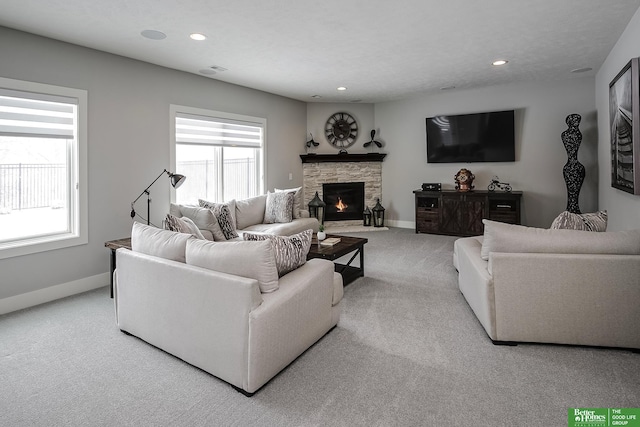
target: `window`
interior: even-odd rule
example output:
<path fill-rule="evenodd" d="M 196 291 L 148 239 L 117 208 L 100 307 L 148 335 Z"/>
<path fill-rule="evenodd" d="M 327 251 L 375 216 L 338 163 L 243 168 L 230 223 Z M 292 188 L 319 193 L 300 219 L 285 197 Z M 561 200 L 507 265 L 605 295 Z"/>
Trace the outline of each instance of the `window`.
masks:
<path fill-rule="evenodd" d="M 266 121 L 263 119 L 184 107 L 172 106 L 172 115 L 175 128 L 173 133 L 175 137 L 175 172 L 186 176 L 187 180 L 176 192 L 176 202 L 180 204 L 197 204 L 199 198 L 214 202 L 221 202 L 233 199 L 244 199 L 262 194 L 264 186 L 264 137 Z"/>
<path fill-rule="evenodd" d="M 0 78 L 0 258 L 4 258 L 87 243 L 86 198 L 86 119 L 86 91 Z"/>

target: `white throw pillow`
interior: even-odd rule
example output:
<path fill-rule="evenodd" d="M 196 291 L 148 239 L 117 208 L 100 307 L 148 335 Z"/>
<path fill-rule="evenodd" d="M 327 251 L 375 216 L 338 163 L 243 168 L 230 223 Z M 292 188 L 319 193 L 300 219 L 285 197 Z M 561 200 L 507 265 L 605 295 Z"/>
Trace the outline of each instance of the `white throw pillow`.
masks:
<path fill-rule="evenodd" d="M 481 258 L 488 261 L 490 252 L 521 253 L 552 253 L 575 254 L 624 254 L 635 255 L 640 254 L 640 230 L 596 233 L 585 231 L 557 229 L 544 229 L 503 223 L 483 219 L 484 227 L 484 235 L 481 253 Z"/>
<path fill-rule="evenodd" d="M 199 206 L 211 210 L 217 219 L 220 227 L 226 241 L 238 237 L 236 230 L 234 216 L 235 218 L 235 199 L 232 206 L 233 207 L 234 215 L 231 214 L 231 208 L 229 204 L 215 203 L 199 199 Z"/>
<path fill-rule="evenodd" d="M 170 206 L 170 214 L 179 217 L 186 217 L 192 220 L 200 230 L 209 230 L 213 236 L 213 239 L 217 241 L 227 241 L 219 225 L 219 223 L 213 212 L 209 209 L 197 206 L 179 205 L 171 203 Z"/>
<path fill-rule="evenodd" d="M 171 214 L 167 214 L 165 222 L 165 229 L 176 232 L 190 234 L 196 238 L 201 239 L 205 239 L 201 232 L 192 220 L 187 217 L 183 217 L 179 218 Z"/>
<path fill-rule="evenodd" d="M 247 232 L 243 233 L 243 239 L 250 241 L 258 241 L 269 240 L 273 247 L 278 274 L 280 277 L 298 268 L 306 263 L 306 258 L 310 248 L 312 238 L 313 230 L 310 229 L 291 236 L 280 236 L 269 234 L 256 234 Z"/>
<path fill-rule="evenodd" d="M 236 200 L 235 210 L 236 208 L 236 227 L 239 231 L 253 225 L 262 223 L 264 217 L 267 195 L 261 195 L 259 196 L 241 200 Z"/>
<path fill-rule="evenodd" d="M 294 199 L 294 194 L 290 192 L 267 192 L 266 204 L 263 223 L 267 224 L 276 223 L 287 223 L 292 221 L 293 216 L 292 212 Z"/>
<path fill-rule="evenodd" d="M 191 239 L 187 244 L 186 251 L 186 260 L 187 264 L 248 278 L 254 279 L 258 281 L 261 292 L 266 293 L 275 291 L 279 287 L 277 270 L 272 246 L 269 241 L 257 242 L 240 241 L 226 242 L 210 242 L 202 240 Z"/>
<path fill-rule="evenodd" d="M 304 210 L 302 204 L 303 195 L 302 194 L 302 187 L 296 187 L 298 188 L 286 189 L 274 189 L 275 192 L 290 192 L 294 193 L 294 200 L 292 210 L 292 214 L 294 219 L 302 218 L 302 210 Z"/>
<path fill-rule="evenodd" d="M 132 227 L 131 243 L 132 251 L 138 252 L 162 258 L 181 262 L 185 263 L 185 253 L 187 241 L 192 239 L 192 235 L 165 230 L 135 222 Z"/>

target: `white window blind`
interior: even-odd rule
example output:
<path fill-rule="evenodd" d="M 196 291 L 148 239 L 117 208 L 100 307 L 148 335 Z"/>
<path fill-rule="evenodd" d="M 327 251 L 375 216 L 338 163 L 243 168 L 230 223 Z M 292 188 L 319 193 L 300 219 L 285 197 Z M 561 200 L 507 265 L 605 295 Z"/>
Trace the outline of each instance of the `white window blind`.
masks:
<path fill-rule="evenodd" d="M 261 148 L 263 139 L 263 129 L 261 125 L 254 123 L 228 119 L 222 119 L 183 113 L 176 113 L 176 142 L 180 144 L 203 144 L 217 146 L 256 148 Z"/>
<path fill-rule="evenodd" d="M 0 135 L 11 136 L 24 136 L 74 139 L 77 124 L 77 99 L 51 95 L 45 96 L 41 94 L 33 95 L 33 100 L 29 93 L 12 91 L 7 89 L 0 89 Z"/>

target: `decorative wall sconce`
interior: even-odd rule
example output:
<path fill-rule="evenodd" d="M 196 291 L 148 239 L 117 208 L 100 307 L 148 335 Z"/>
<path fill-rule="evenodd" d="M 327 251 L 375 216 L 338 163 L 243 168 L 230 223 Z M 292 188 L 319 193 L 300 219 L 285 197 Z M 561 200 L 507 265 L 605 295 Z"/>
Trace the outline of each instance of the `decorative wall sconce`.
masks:
<path fill-rule="evenodd" d="M 311 139 L 305 143 L 307 148 L 315 147 L 319 146 L 319 143 L 315 141 L 314 140 L 312 135 L 310 132 Z"/>
<path fill-rule="evenodd" d="M 371 141 L 369 141 L 363 144 L 363 147 L 367 148 L 368 147 L 374 145 L 380 148 L 382 147 L 382 143 L 378 141 L 374 140 L 375 135 L 376 133 L 375 129 L 373 130 L 371 130 Z"/>
<path fill-rule="evenodd" d="M 324 224 L 324 222 L 326 203 L 320 199 L 317 190 L 314 197 L 308 204 L 309 209 L 310 217 L 314 217 L 321 223 L 319 224 Z"/>
<path fill-rule="evenodd" d="M 372 211 L 373 217 L 374 227 L 384 227 L 384 213 L 385 209 L 380 203 L 380 198 L 376 199 L 376 204 L 373 208 Z"/>

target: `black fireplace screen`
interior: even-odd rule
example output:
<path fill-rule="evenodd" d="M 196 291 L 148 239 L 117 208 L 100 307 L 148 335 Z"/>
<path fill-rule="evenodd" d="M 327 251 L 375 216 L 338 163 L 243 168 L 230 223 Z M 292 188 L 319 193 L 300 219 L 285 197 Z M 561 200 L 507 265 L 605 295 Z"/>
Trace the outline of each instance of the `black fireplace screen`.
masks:
<path fill-rule="evenodd" d="M 351 183 L 337 183 L 323 184 L 323 200 L 326 204 L 325 211 L 325 220 L 330 221 L 353 220 L 361 220 L 363 216 L 364 204 L 364 182 L 353 182 Z"/>

